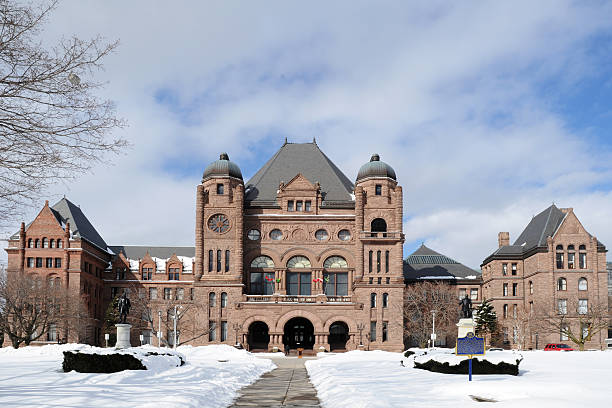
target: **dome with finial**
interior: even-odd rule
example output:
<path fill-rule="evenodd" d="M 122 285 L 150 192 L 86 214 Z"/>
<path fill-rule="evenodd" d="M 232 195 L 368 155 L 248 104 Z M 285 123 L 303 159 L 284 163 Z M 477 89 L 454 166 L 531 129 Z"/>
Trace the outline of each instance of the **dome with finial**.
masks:
<path fill-rule="evenodd" d="M 396 181 L 396 174 L 394 170 L 391 166 L 384 162 L 380 160 L 380 156 L 376 153 L 371 156 L 370 161 L 362 166 L 359 170 L 357 178 L 357 182 L 364 179 L 372 177 L 379 178 L 390 178 Z"/>
<path fill-rule="evenodd" d="M 228 176 L 240 179 L 241 180 L 243 179 L 240 168 L 239 169 L 238 165 L 230 161 L 228 154 L 224 152 L 220 154 L 219 160 L 213 162 L 206 167 L 203 174 L 203 179 L 215 176 Z"/>

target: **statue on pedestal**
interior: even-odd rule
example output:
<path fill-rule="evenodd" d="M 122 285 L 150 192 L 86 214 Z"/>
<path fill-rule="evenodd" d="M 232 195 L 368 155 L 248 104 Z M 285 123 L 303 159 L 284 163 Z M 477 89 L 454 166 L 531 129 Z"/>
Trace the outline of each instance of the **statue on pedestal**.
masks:
<path fill-rule="evenodd" d="M 462 314 L 463 318 L 472 318 L 472 302 L 468 295 L 466 294 L 459 304 L 461 305 Z"/>
<path fill-rule="evenodd" d="M 124 291 L 123 295 L 119 298 L 117 306 L 118 307 L 119 317 L 119 323 L 121 323 L 125 324 L 131 305 L 130 301 L 127 297 L 127 293 Z"/>

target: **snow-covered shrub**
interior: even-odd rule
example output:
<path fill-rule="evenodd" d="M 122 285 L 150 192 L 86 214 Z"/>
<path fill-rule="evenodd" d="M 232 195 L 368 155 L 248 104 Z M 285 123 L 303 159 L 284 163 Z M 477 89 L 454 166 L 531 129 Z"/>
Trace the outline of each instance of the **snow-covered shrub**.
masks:
<path fill-rule="evenodd" d="M 487 360 L 474 358 L 472 361 L 472 373 L 481 375 L 484 374 L 504 374 L 517 376 L 519 373 L 519 364 L 521 360 L 517 359 L 515 364 L 503 361 L 499 361 L 498 363 L 493 363 Z M 442 362 L 431 359 L 424 362 L 417 362 L 415 359 L 414 367 L 434 372 L 449 374 L 468 374 L 469 368 L 469 362 L 467 358 L 451 365 L 448 361 Z"/>
<path fill-rule="evenodd" d="M 127 370 L 145 370 L 146 368 L 139 359 L 129 354 L 107 354 L 105 355 L 63 351 L 64 357 L 62 367 L 65 373 L 73 370 L 84 373 L 112 373 Z"/>

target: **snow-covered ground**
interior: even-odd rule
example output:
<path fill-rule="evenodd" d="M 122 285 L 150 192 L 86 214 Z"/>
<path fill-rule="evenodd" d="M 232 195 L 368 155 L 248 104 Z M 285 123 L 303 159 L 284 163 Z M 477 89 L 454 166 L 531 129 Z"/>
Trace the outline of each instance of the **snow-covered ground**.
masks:
<path fill-rule="evenodd" d="M 400 407 L 466 407 L 479 406 L 537 408 L 558 407 L 609 407 L 612 396 L 612 351 L 573 352 L 558 352 L 528 351 L 520 353 L 524 358 L 520 365 L 520 376 L 498 375 L 474 375 L 471 384 L 466 375 L 441 374 L 413 368 L 412 358 L 405 359 L 402 354 L 377 351 L 353 351 L 343 354 L 318 354 L 322 358 L 305 362 L 311 381 L 317 390 L 319 398 L 325 408 L 349 407 L 353 408 Z M 491 359 L 513 359 L 512 352 L 487 352 Z M 498 403 L 478 402 L 471 399 L 470 395 L 494 399 Z M 406 367 L 399 365 L 402 359 Z"/>
<path fill-rule="evenodd" d="M 227 407 L 236 396 L 239 389 L 255 381 L 262 375 L 275 367 L 271 360 L 258 358 L 243 350 L 237 350 L 230 346 L 179 347 L 177 351 L 186 358 L 187 364 L 181 367 L 171 367 L 167 364 L 153 364 L 146 370 L 136 370 L 107 374 L 64 373 L 61 368 L 64 350 L 96 351 L 88 346 L 68 344 L 16 349 L 11 348 L 0 348 L 0 407 L 116 407 L 120 406 L 137 407 Z M 146 351 L 169 351 L 147 346 Z"/>

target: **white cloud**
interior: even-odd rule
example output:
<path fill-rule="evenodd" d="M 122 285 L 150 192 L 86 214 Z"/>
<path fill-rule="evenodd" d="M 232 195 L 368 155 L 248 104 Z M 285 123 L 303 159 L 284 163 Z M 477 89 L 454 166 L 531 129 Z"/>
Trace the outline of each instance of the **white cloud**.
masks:
<path fill-rule="evenodd" d="M 260 154 L 275 142 L 280 148 L 284 135 L 295 141 L 310 141 L 314 135 L 323 149 L 351 179 L 375 150 L 396 169 L 400 183 L 404 186 L 405 232 L 410 239 L 424 239 L 434 248 L 474 267 L 496 246 L 496 232 L 508 229 L 516 236 L 532 216 L 554 200 L 562 206 L 574 206 L 587 229 L 605 242 L 612 242 L 612 229 L 603 227 L 612 216 L 610 194 L 590 192 L 592 185 L 604 183 L 610 176 L 609 153 L 593 145 L 586 130 L 568 131 L 565 118 L 555 111 L 537 89 L 540 81 L 554 80 L 561 87 L 571 87 L 599 70 L 599 60 L 588 51 L 591 37 L 612 28 L 612 6 L 565 1 L 468 3 L 348 2 L 166 2 L 65 1 L 53 15 L 45 35 L 50 39 L 73 33 L 85 38 L 98 34 L 122 40 L 120 48 L 106 62 L 101 78 L 110 82 L 104 92 L 117 102 L 119 112 L 131 125 L 121 132 L 134 146 L 111 167 L 97 167 L 93 175 L 83 176 L 69 186 L 57 185 L 49 194 L 56 199 L 65 193 L 82 207 L 109 243 L 189 245 L 193 242 L 195 186 L 205 166 L 224 150 L 240 165 L 246 178 L 256 170 L 243 163 L 264 163 L 268 158 Z M 168 162 L 199 168 L 183 176 L 167 172 Z M 161 90 L 171 91 L 178 104 L 170 106 L 156 102 L 155 95 Z"/>

